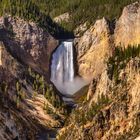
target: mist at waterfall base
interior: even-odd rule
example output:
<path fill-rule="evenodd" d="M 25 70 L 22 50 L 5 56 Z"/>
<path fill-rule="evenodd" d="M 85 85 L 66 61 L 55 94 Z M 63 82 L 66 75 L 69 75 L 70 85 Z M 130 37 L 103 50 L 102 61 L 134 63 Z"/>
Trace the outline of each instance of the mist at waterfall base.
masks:
<path fill-rule="evenodd" d="M 75 77 L 73 81 L 72 82 L 68 82 L 60 83 L 57 81 L 53 81 L 53 82 L 57 88 L 62 94 L 67 95 L 73 95 L 75 93 L 83 87 L 89 83 L 89 82 L 79 77 Z"/>
<path fill-rule="evenodd" d="M 73 52 L 74 54 L 73 46 L 73 42 L 71 41 L 65 41 L 60 44 L 60 45 L 53 54 L 52 58 L 51 69 L 51 80 L 59 91 L 63 94 L 66 95 L 72 95 L 82 88 L 84 86 L 88 84 L 89 82 L 88 80 L 84 80 L 83 78 L 76 76 L 75 78 L 74 69 L 74 61 Z"/>

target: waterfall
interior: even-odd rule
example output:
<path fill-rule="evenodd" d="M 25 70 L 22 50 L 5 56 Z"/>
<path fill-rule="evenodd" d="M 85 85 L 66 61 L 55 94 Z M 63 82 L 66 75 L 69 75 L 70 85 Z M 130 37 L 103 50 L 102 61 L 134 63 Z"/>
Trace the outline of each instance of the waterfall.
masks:
<path fill-rule="evenodd" d="M 73 42 L 71 41 L 65 41 L 60 44 L 60 45 L 53 54 L 52 56 L 51 67 L 51 80 L 60 92 L 64 94 L 72 94 L 74 93 L 82 87 L 85 83 L 82 78 L 75 78 L 74 75 L 74 68 L 73 47 Z"/>
<path fill-rule="evenodd" d="M 57 49 L 53 55 L 52 59 L 51 72 L 51 81 L 54 82 L 59 82 L 63 83 L 68 82 L 72 82 L 74 79 L 74 72 L 73 55 L 73 44 L 72 42 L 68 42 L 64 41 L 66 42 L 62 42 L 60 46 Z"/>

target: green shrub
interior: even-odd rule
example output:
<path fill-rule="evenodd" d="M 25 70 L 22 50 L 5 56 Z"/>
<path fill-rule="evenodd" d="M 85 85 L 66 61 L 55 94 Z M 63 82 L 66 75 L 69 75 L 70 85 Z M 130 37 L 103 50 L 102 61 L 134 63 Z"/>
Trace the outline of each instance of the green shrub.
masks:
<path fill-rule="evenodd" d="M 91 24 L 95 22 L 95 20 L 100 18 L 105 17 L 111 20 L 112 20 L 120 16 L 121 13 L 123 8 L 127 5 L 133 2 L 138 1 L 136 0 L 122 0 L 124 1 L 118 0 L 68 0 L 19 0 L 1 0 L 0 3 L 0 15 L 4 15 L 5 13 L 18 16 L 25 19 L 32 20 L 38 23 L 52 34 L 56 36 L 61 35 L 65 33 L 69 33 L 79 25 L 86 22 L 87 20 Z M 54 24 L 50 18 L 51 17 L 52 18 L 64 13 L 66 12 L 70 12 L 71 18 L 69 23 L 62 23 L 62 25 L 60 25 L 64 28 L 60 28 Z"/>
<path fill-rule="evenodd" d="M 114 79 L 116 84 L 118 84 L 120 82 L 119 77 L 120 71 L 125 68 L 127 64 L 130 60 L 132 58 L 139 57 L 140 55 L 140 45 L 136 46 L 131 46 L 129 45 L 126 49 L 124 46 L 124 48 L 120 46 L 116 47 L 114 51 L 113 56 L 109 58 L 107 65 L 108 65 L 108 72 L 110 79 Z"/>

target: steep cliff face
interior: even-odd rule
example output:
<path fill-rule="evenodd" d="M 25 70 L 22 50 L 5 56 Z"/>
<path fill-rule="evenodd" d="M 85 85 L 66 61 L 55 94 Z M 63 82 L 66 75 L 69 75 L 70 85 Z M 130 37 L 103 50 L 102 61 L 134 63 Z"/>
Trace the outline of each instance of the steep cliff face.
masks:
<path fill-rule="evenodd" d="M 7 139 L 8 140 L 14 139 L 25 140 L 29 139 L 32 140 L 37 140 L 40 135 L 42 135 L 42 131 L 46 132 L 45 133 L 44 138 L 47 138 L 49 134 L 52 127 L 61 126 L 60 120 L 62 121 L 64 116 L 62 114 L 63 111 L 59 108 L 61 103 L 59 95 L 51 95 L 55 93 L 54 92 L 48 93 L 52 90 L 49 86 L 45 80 L 45 78 L 35 71 L 27 66 L 20 63 L 13 57 L 11 55 L 7 50 L 3 43 L 4 42 L 0 42 L 1 57 L 0 58 L 1 63 L 0 68 L 0 139 L 3 140 Z M 54 104 L 54 100 L 57 105 L 56 107 Z M 59 105 L 57 104 L 59 101 Z"/>
<path fill-rule="evenodd" d="M 136 138 L 140 133 L 139 123 L 140 123 L 139 113 L 140 107 L 140 89 L 139 91 L 140 85 L 140 61 L 139 56 L 132 59 L 127 63 L 125 68 L 120 71 L 118 76 L 119 82 L 117 84 L 115 79 L 110 80 L 109 76 L 106 71 L 99 79 L 93 81 L 98 84 L 92 84 L 95 86 L 91 86 L 91 95 L 89 99 L 81 104 L 72 112 L 71 116 L 66 124 L 67 124 L 59 133 L 58 139 L 71 140 L 71 139 L 84 140 L 82 139 L 88 140 L 92 139 L 99 140 L 126 140 L 130 139 L 131 140 Z M 110 82 L 112 84 L 106 84 Z M 121 63 L 118 65 L 121 65 L 122 61 Z"/>
<path fill-rule="evenodd" d="M 74 42 L 76 50 L 77 56 L 78 74 L 85 78 L 90 78 L 92 82 L 90 84 L 87 96 L 84 95 L 82 100 L 71 113 L 63 129 L 59 131 L 58 139 L 63 140 L 88 140 L 92 139 L 99 140 L 135 139 L 140 133 L 140 112 L 140 54 L 140 46 L 136 46 L 136 48 L 127 48 L 128 44 L 133 45 L 140 43 L 140 32 L 139 28 L 140 18 L 140 4 L 137 2 L 124 8 L 122 16 L 117 20 L 115 26 L 110 24 L 111 23 L 104 18 L 96 21 L 94 25 L 89 28 L 80 38 L 76 38 Z M 3 140 L 6 138 L 10 140 L 18 137 L 21 140 L 31 139 L 36 140 L 40 129 L 47 129 L 54 127 L 61 127 L 61 122 L 65 117 L 65 105 L 53 89 L 53 87 L 48 85 L 43 76 L 44 75 L 49 77 L 49 63 L 51 54 L 58 44 L 58 41 L 53 38 L 49 33 L 40 28 L 34 22 L 27 22 L 19 18 L 9 16 L 0 18 L 0 40 L 2 41 L 0 44 L 0 121 L 0 139 Z M 121 49 L 117 46 L 120 44 L 125 45 L 127 50 Z M 76 31 L 79 33 L 80 28 L 84 31 L 87 29 L 85 24 Z"/>
<path fill-rule="evenodd" d="M 77 50 L 77 60 L 78 70 L 79 74 L 83 77 L 95 77 L 99 75 L 103 72 L 105 68 L 105 64 L 107 60 L 107 59 L 111 54 L 113 52 L 114 46 L 119 46 L 121 45 L 126 47 L 129 45 L 135 45 L 140 44 L 140 3 L 136 2 L 125 7 L 120 18 L 116 21 L 116 23 L 111 24 L 104 18 L 100 20 L 97 20 L 94 25 L 89 28 L 83 35 L 82 37 L 75 39 L 75 46 Z"/>
<path fill-rule="evenodd" d="M 93 79 L 91 83 L 90 84 L 89 89 L 87 95 L 87 100 L 90 101 L 90 106 L 92 102 L 98 102 L 98 98 L 103 95 L 107 95 L 108 94 L 110 85 L 112 84 L 111 81 L 108 76 L 107 71 L 107 67 L 98 78 Z"/>
<path fill-rule="evenodd" d="M 58 41 L 53 38 L 47 31 L 45 31 L 37 26 L 38 25 L 32 22 L 28 22 L 16 17 L 6 16 L 8 17 L 1 17 L 0 20 L 0 24 L 1 28 L 0 31 L 1 35 L 1 39 L 12 54 L 12 55 L 16 57 L 21 61 L 26 64 L 29 65 L 35 69 L 39 71 L 42 71 L 42 73 L 48 73 L 49 71 L 49 63 L 51 54 L 53 50 L 57 47 L 58 43 Z"/>
<path fill-rule="evenodd" d="M 139 26 L 140 20 L 139 16 L 140 12 L 140 3 L 137 2 L 132 4 L 125 7 L 123 11 L 122 15 L 116 22 L 115 26 L 112 27 L 112 25 L 104 19 L 98 21 L 78 39 L 75 40 L 75 45 L 77 50 L 78 58 L 77 56 L 78 68 L 79 74 L 84 77 L 92 77 L 92 78 L 87 95 L 83 97 L 85 98 L 77 105 L 76 109 L 74 109 L 66 123 L 64 128 L 59 132 L 58 139 L 63 140 L 70 140 L 74 139 L 79 140 L 130 140 L 139 139 L 140 131 L 140 126 L 139 128 L 140 120 L 139 114 L 140 108 L 140 89 L 140 44 L 140 38 Z"/>
<path fill-rule="evenodd" d="M 129 45 L 139 44 L 140 42 L 140 4 L 139 2 L 135 2 L 137 3 L 134 3 L 125 7 L 120 18 L 119 19 L 116 23 L 115 33 L 114 38 L 114 43 L 116 46 L 122 44 L 120 45 L 124 45 L 126 47 Z"/>
<path fill-rule="evenodd" d="M 105 18 L 104 18 L 100 20 L 97 20 L 95 24 L 88 30 L 87 30 L 81 38 L 75 39 L 75 46 L 77 51 L 78 71 L 79 75 L 86 78 L 88 77 L 92 78 L 101 74 L 105 67 L 105 61 L 108 56 L 109 56 L 110 48 L 110 33 L 109 26 Z"/>
<path fill-rule="evenodd" d="M 5 47 L 1 41 L 0 43 L 1 55 L 0 62 L 1 60 L 0 73 L 0 139 L 3 140 L 7 139 L 9 140 L 17 138 L 22 139 L 30 138 L 31 139 L 35 138 L 35 131 L 37 131 L 37 127 L 33 124 L 33 120 L 31 119 L 29 123 L 28 121 L 28 117 L 16 107 L 17 92 L 16 94 L 15 89 L 16 78 L 21 77 L 21 73 L 24 71 L 24 67 L 21 65 L 12 57 L 10 55 L 5 48 Z M 26 111 L 25 111 L 26 113 L 28 112 Z"/>

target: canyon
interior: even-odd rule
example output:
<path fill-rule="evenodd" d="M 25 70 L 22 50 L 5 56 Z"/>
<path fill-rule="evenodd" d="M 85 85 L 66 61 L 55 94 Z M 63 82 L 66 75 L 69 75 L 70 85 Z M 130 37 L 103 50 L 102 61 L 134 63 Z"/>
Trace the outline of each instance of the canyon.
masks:
<path fill-rule="evenodd" d="M 124 7 L 120 17 L 114 21 L 110 21 L 104 17 L 95 21 L 89 28 L 81 25 L 77 36 L 71 40 L 60 40 L 55 38 L 47 31 L 42 28 L 36 23 L 8 15 L 0 18 L 0 139 L 3 140 L 28 140 L 46 140 L 50 137 L 60 140 L 118 140 L 129 140 L 135 140 L 140 134 L 140 130 L 139 126 L 140 120 L 139 116 L 140 106 L 139 96 L 140 96 L 140 37 L 140 2 L 136 2 Z M 74 106 L 68 105 L 66 100 L 73 99 Z M 59 16 L 56 20 L 61 21 L 63 16 Z M 66 17 L 67 23 L 70 18 Z"/>

